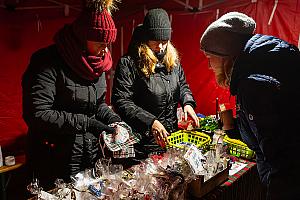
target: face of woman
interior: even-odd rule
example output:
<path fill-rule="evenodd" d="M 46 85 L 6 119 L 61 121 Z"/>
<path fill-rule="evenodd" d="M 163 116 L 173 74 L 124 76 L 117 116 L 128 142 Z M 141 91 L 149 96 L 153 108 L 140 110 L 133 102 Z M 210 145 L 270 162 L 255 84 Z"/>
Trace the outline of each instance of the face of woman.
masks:
<path fill-rule="evenodd" d="M 223 65 L 223 61 L 222 57 L 216 56 L 212 54 L 207 53 L 205 54 L 208 60 L 209 68 L 213 70 L 214 72 L 220 69 L 220 67 L 221 69 Z"/>
<path fill-rule="evenodd" d="M 207 53 L 205 53 L 205 54 L 208 59 L 209 64 L 209 68 L 213 70 L 214 74 L 215 74 L 216 80 L 218 84 L 219 85 L 223 87 L 228 87 L 229 85 L 231 74 L 231 72 L 233 64 L 232 59 L 222 57 Z"/>
<path fill-rule="evenodd" d="M 166 50 L 168 42 L 168 40 L 163 40 L 159 41 L 149 40 L 147 43 L 147 44 L 151 50 L 155 53 L 165 52 L 164 51 Z"/>
<path fill-rule="evenodd" d="M 108 43 L 100 42 L 91 41 L 87 41 L 87 49 L 90 55 L 95 56 L 104 56 L 105 54 L 108 50 L 107 45 L 108 47 Z"/>

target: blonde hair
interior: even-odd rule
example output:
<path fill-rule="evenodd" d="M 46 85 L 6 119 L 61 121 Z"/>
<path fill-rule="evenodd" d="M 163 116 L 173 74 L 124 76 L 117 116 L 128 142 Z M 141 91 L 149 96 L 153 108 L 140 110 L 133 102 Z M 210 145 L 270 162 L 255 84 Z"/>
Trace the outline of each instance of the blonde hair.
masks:
<path fill-rule="evenodd" d="M 222 87 L 227 88 L 230 86 L 231 76 L 233 68 L 234 59 L 231 57 L 223 57 L 222 59 L 222 63 L 220 67 L 215 69 L 216 80 L 218 84 Z"/>
<path fill-rule="evenodd" d="M 156 57 L 153 52 L 146 43 L 141 43 L 141 44 L 138 48 L 138 53 L 140 60 L 139 58 L 138 66 L 143 74 L 149 79 L 150 75 L 155 73 L 155 66 L 158 61 Z M 172 45 L 170 41 L 168 41 L 168 44 L 166 50 L 166 54 L 163 59 L 162 63 L 165 65 L 168 72 L 172 71 L 172 70 L 179 62 L 179 58 L 178 53 L 174 46 Z"/>

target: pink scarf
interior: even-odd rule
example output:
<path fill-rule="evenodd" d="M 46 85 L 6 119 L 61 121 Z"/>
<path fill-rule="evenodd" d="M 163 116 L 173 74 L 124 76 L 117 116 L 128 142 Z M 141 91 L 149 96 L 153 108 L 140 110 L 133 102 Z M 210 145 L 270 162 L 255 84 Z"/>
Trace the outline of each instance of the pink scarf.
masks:
<path fill-rule="evenodd" d="M 112 65 L 112 60 L 111 55 L 109 51 L 103 56 L 99 57 L 97 56 L 93 56 L 85 55 L 80 41 L 78 41 L 73 32 L 71 26 L 67 25 L 57 32 L 54 38 L 54 40 L 57 46 L 58 50 L 60 54 L 64 60 L 73 71 L 82 78 L 89 80 L 94 80 L 99 77 L 102 73 L 107 71 L 111 69 Z"/>

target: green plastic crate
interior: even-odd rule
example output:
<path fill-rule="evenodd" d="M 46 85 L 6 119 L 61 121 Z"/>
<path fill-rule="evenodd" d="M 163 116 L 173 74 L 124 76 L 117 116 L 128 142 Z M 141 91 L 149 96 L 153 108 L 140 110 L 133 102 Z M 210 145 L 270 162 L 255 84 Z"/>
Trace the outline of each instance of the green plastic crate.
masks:
<path fill-rule="evenodd" d="M 237 157 L 241 157 L 246 159 L 250 159 L 254 158 L 255 154 L 255 152 L 249 148 L 246 144 L 241 141 L 236 139 L 231 139 L 226 134 L 223 141 L 227 144 L 227 149 L 229 153 L 230 154 Z"/>
<path fill-rule="evenodd" d="M 167 147 L 170 148 L 185 148 L 179 144 L 183 142 L 186 143 L 191 143 L 195 144 L 197 148 L 199 148 L 206 149 L 211 141 L 210 136 L 201 132 L 196 131 L 180 130 L 179 131 L 172 133 L 168 138 L 169 143 Z"/>

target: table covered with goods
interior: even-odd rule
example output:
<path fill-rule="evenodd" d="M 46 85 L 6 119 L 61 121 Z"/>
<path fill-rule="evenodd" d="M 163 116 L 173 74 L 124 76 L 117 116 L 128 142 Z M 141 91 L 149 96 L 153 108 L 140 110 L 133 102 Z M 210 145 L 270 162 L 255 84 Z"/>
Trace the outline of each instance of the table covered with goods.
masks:
<path fill-rule="evenodd" d="M 238 139 L 233 139 L 226 135 L 224 131 L 213 128 L 213 124 L 216 123 L 213 117 L 206 117 L 200 120 L 201 129 L 195 130 L 180 130 L 171 134 L 168 138 L 169 142 L 166 153 L 159 155 L 153 155 L 139 164 L 123 171 L 123 165 L 112 164 L 109 158 L 105 158 L 99 159 L 96 163 L 94 168 L 88 169 L 73 176 L 71 183 L 66 183 L 60 179 L 55 180 L 55 188 L 50 191 L 43 191 L 42 186 L 39 185 L 37 178 L 30 183 L 27 188 L 31 193 L 35 195 L 32 199 L 73 199 L 87 199 L 91 200 L 96 199 L 174 199 L 193 199 L 205 197 L 218 186 L 229 180 L 230 176 L 230 168 L 234 165 L 237 169 L 233 156 L 248 159 L 254 158 L 254 152 Z M 246 167 L 241 168 L 231 173 L 236 173 Z"/>
<path fill-rule="evenodd" d="M 266 189 L 260 182 L 255 162 L 247 160 L 242 159 L 238 159 L 232 166 L 229 172 L 229 175 L 227 180 L 214 188 L 214 189 L 200 198 L 190 198 L 195 200 L 199 199 L 200 200 L 231 200 L 235 199 L 246 200 L 266 200 Z"/>

